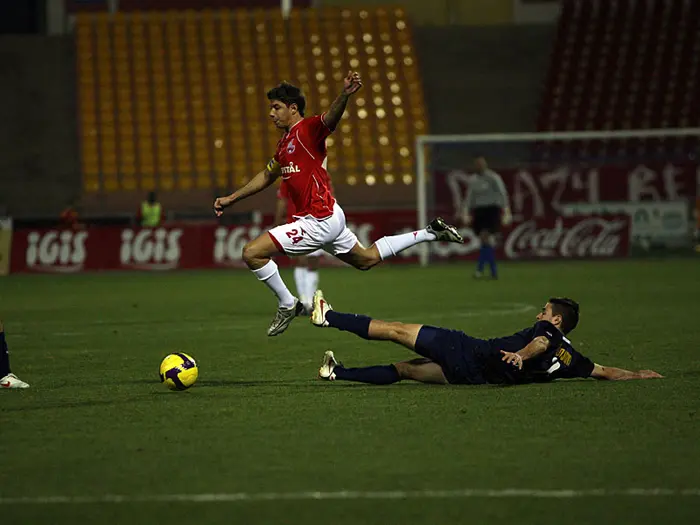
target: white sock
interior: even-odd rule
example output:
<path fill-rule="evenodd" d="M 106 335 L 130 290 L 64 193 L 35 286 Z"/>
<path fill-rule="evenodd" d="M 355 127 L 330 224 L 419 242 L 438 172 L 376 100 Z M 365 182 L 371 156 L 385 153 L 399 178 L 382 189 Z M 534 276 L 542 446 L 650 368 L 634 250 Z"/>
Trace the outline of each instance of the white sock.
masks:
<path fill-rule="evenodd" d="M 382 237 L 375 242 L 375 244 L 382 260 L 394 256 L 400 252 L 410 247 L 423 242 L 432 241 L 436 240 L 436 235 L 427 231 L 427 229 L 423 229 L 412 232 L 391 236 Z"/>
<path fill-rule="evenodd" d="M 315 292 L 318 288 L 319 278 L 319 274 L 318 270 L 313 270 L 307 269 L 306 285 L 307 295 L 308 301 L 311 301 Z"/>
<path fill-rule="evenodd" d="M 308 297 L 307 293 L 308 289 L 307 282 L 308 281 L 307 274 L 307 268 L 303 267 L 295 267 L 293 272 L 294 276 L 295 284 L 297 292 L 301 301 L 304 302 L 308 300 Z"/>
<path fill-rule="evenodd" d="M 279 306 L 286 308 L 291 308 L 294 304 L 295 298 L 288 289 L 282 279 L 278 270 L 278 267 L 274 261 L 272 259 L 262 267 L 256 270 L 252 270 L 258 279 L 266 284 L 278 298 Z"/>

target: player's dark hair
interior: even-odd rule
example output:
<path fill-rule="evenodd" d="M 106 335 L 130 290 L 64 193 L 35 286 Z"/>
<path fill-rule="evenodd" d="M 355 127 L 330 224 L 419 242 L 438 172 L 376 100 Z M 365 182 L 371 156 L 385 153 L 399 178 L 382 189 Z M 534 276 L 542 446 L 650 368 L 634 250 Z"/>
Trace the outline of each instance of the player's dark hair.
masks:
<path fill-rule="evenodd" d="M 285 81 L 283 81 L 277 86 L 271 89 L 267 93 L 268 100 L 278 100 L 280 101 L 289 107 L 292 104 L 296 104 L 299 113 L 303 118 L 305 109 L 306 101 L 301 89 Z"/>
<path fill-rule="evenodd" d="M 553 315 L 560 315 L 562 318 L 561 329 L 564 334 L 567 334 L 576 328 L 579 321 L 579 304 L 571 299 L 567 298 L 550 298 L 548 302 L 550 303 Z"/>

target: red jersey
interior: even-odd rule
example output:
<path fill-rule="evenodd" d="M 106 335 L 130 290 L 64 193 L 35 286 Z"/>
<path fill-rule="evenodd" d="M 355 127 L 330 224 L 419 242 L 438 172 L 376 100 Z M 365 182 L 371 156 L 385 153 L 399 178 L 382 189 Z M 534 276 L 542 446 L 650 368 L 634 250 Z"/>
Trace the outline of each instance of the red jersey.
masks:
<path fill-rule="evenodd" d="M 277 198 L 286 202 L 286 217 L 285 219 L 287 223 L 294 222 L 295 209 L 294 204 L 289 197 L 287 190 L 287 185 L 280 185 L 277 194 Z"/>
<path fill-rule="evenodd" d="M 312 216 L 319 219 L 325 219 L 332 215 L 335 202 L 326 168 L 327 164 L 327 153 L 325 141 L 331 132 L 324 122 L 321 115 L 301 119 L 279 140 L 275 154 L 267 169 L 274 169 L 278 163 L 282 178 L 280 193 L 288 196 L 288 205 L 293 205 L 295 217 Z"/>

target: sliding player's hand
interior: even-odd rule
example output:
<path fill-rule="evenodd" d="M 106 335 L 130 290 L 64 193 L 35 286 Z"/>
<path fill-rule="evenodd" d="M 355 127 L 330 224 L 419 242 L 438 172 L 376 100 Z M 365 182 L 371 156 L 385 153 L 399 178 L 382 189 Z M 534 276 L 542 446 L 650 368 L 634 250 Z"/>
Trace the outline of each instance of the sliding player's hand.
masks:
<path fill-rule="evenodd" d="M 502 361 L 512 365 L 521 370 L 523 366 L 523 362 L 522 358 L 519 354 L 502 350 L 501 349 L 501 354 L 503 354 Z"/>
<path fill-rule="evenodd" d="M 223 216 L 223 210 L 232 204 L 229 197 L 220 197 L 215 199 L 214 204 L 214 210 L 217 217 Z"/>
<path fill-rule="evenodd" d="M 652 370 L 640 370 L 639 373 L 641 379 L 663 378 L 664 376 Z"/>
<path fill-rule="evenodd" d="M 357 92 L 362 86 L 362 81 L 360 76 L 358 72 L 349 71 L 347 75 L 344 80 L 344 85 L 343 92 L 348 95 L 351 95 Z"/>

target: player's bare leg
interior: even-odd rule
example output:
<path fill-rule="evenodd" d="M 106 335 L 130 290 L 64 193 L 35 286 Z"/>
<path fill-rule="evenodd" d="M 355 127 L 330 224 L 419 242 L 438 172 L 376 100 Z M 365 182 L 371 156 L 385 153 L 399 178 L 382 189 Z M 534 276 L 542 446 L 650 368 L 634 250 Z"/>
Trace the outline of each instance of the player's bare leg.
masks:
<path fill-rule="evenodd" d="M 336 360 L 333 351 L 326 351 L 318 375 L 320 379 L 332 381 L 337 379 L 382 385 L 391 384 L 406 379 L 427 383 L 444 384 L 448 383 L 440 366 L 429 359 L 419 358 L 390 365 L 383 365 L 358 368 L 346 368 Z M 331 326 L 341 330 L 348 331 L 369 340 L 386 340 L 394 342 L 414 351 L 419 332 L 424 325 L 381 321 L 358 315 L 334 312 L 331 306 L 326 302 L 322 291 L 318 290 L 314 296 L 314 308 L 311 319 L 313 324 L 320 326 Z"/>
<path fill-rule="evenodd" d="M 415 350 L 415 344 L 419 333 L 423 325 L 419 324 L 407 324 L 399 322 L 390 322 L 374 319 L 372 319 L 369 325 L 368 335 L 370 340 L 385 340 L 394 342 L 403 346 L 411 350 Z"/>
<path fill-rule="evenodd" d="M 319 256 L 316 255 L 312 256 L 302 255 L 295 258 L 294 278 L 298 296 L 304 307 L 305 311 L 305 315 L 310 315 L 313 308 L 312 304 L 313 296 L 319 284 Z"/>
<path fill-rule="evenodd" d="M 314 256 L 312 257 L 307 257 L 308 264 L 307 265 L 307 274 L 306 279 L 308 303 L 308 313 L 311 313 L 313 306 L 313 296 L 319 285 L 319 276 L 320 256 Z"/>
<path fill-rule="evenodd" d="M 273 241 L 269 233 L 265 233 L 247 243 L 243 250 L 243 259 L 259 280 L 264 282 L 278 298 L 278 310 L 267 331 L 268 336 L 274 336 L 284 332 L 295 317 L 303 312 L 303 306 L 299 300 L 293 296 L 281 278 L 277 264 L 271 259 L 272 255 L 279 254 L 280 250 Z"/>
<path fill-rule="evenodd" d="M 422 357 L 411 360 L 393 364 L 402 379 L 407 379 L 425 383 L 436 384 L 440 384 L 444 385 L 448 383 L 441 366 L 427 358 Z"/>
<path fill-rule="evenodd" d="M 294 268 L 293 272 L 296 290 L 299 298 L 305 309 L 305 313 L 310 314 L 311 310 L 310 306 L 312 294 L 309 296 L 308 287 L 308 279 L 309 281 L 308 271 L 309 257 L 305 256 L 299 256 L 294 259 Z"/>
<path fill-rule="evenodd" d="M 314 307 L 311 318 L 313 324 L 320 327 L 333 326 L 342 330 L 350 331 L 368 340 L 388 340 L 402 345 L 411 350 L 415 350 L 415 345 L 419 332 L 423 325 L 419 324 L 409 324 L 398 322 L 389 322 L 370 318 L 366 316 L 333 312 L 332 306 L 325 299 L 322 290 L 318 290 L 314 295 Z M 331 319 L 327 317 L 342 317 L 342 319 Z"/>
<path fill-rule="evenodd" d="M 318 373 L 319 379 L 331 381 L 344 380 L 380 385 L 392 384 L 407 379 L 424 383 L 446 385 L 448 382 L 440 366 L 426 358 L 419 358 L 390 365 L 383 365 L 355 368 L 347 368 L 337 361 L 333 351 L 325 351 Z"/>
<path fill-rule="evenodd" d="M 394 256 L 406 249 L 420 243 L 425 242 L 443 241 L 459 243 L 463 243 L 463 239 L 456 227 L 447 224 L 442 218 L 437 217 L 426 228 L 403 234 L 382 237 L 367 249 L 358 242 L 349 252 L 336 255 L 339 259 L 361 270 L 368 270 L 386 259 Z"/>
<path fill-rule="evenodd" d="M 380 263 L 382 259 L 376 246 L 376 243 L 368 248 L 364 248 L 359 242 L 348 252 L 336 255 L 337 258 L 359 270 L 368 270 Z"/>

